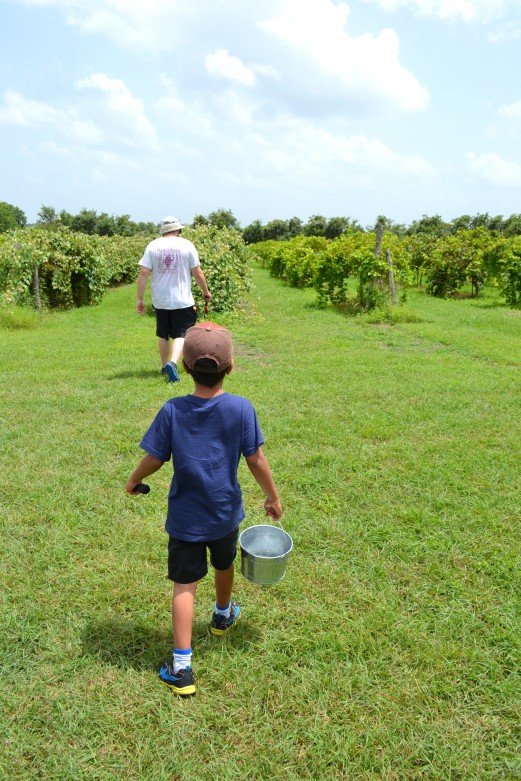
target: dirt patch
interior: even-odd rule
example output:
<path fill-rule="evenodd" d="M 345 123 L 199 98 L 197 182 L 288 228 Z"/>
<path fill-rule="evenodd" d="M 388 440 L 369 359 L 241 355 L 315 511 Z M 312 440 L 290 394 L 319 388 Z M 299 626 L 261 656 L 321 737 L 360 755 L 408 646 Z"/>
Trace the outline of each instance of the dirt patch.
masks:
<path fill-rule="evenodd" d="M 234 342 L 234 354 L 236 358 L 244 358 L 253 361 L 259 366 L 266 367 L 271 364 L 271 356 L 268 354 L 249 345 Z M 236 364 L 235 369 L 241 369 Z"/>

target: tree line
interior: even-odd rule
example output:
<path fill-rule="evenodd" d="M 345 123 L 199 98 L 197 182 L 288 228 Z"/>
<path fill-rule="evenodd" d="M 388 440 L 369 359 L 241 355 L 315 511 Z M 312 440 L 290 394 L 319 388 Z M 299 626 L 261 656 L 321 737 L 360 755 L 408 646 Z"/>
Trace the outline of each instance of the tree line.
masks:
<path fill-rule="evenodd" d="M 385 231 L 400 238 L 422 234 L 437 238 L 456 234 L 460 230 L 471 230 L 482 227 L 496 237 L 509 237 L 521 235 L 521 214 L 513 214 L 506 218 L 501 215 L 492 216 L 487 213 L 460 216 L 448 222 L 438 215 L 430 216 L 424 215 L 408 225 L 397 223 L 385 216 L 379 215 L 372 226 L 362 226 L 358 220 L 347 217 L 327 217 L 317 214 L 310 216 L 306 222 L 296 216 L 289 219 L 274 219 L 264 224 L 259 218 L 243 228 L 231 209 L 220 208 L 206 215 L 197 214 L 188 226 L 194 228 L 204 226 L 239 231 L 246 244 L 254 244 L 266 241 L 289 241 L 299 236 L 309 237 L 316 236 L 331 240 L 355 232 L 372 232 L 379 223 L 384 226 Z M 37 217 L 36 225 L 51 227 L 64 226 L 75 232 L 104 236 L 132 236 L 140 234 L 150 235 L 158 232 L 159 223 L 132 221 L 129 215 L 110 215 L 104 212 L 98 214 L 96 210 L 83 208 L 75 216 L 64 210 L 58 211 L 52 206 L 42 205 Z M 27 226 L 26 216 L 21 209 L 5 202 L 0 202 L 0 232 Z"/>

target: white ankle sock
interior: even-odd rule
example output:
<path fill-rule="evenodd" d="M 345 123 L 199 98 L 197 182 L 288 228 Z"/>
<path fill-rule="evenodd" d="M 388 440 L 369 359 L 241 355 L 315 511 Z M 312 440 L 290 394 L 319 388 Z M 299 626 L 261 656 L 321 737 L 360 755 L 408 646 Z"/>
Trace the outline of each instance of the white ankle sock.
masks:
<path fill-rule="evenodd" d="M 221 615 L 225 617 L 225 618 L 229 618 L 231 613 L 230 611 L 231 609 L 231 603 L 232 602 L 228 603 L 227 607 L 223 609 L 218 607 L 217 603 L 215 603 L 215 612 L 217 615 Z"/>
<path fill-rule="evenodd" d="M 192 649 L 191 647 L 187 649 L 174 649 L 173 655 L 174 673 L 175 674 L 181 670 L 189 668 L 191 664 L 192 653 Z"/>

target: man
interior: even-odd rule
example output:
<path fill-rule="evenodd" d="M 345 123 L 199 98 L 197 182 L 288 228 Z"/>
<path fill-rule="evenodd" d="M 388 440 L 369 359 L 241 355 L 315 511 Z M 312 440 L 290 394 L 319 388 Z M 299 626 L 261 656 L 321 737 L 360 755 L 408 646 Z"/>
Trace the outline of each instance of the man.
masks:
<path fill-rule="evenodd" d="M 192 242 L 180 236 L 181 231 L 184 227 L 176 217 L 168 216 L 161 221 L 159 233 L 160 237 L 149 243 L 141 260 L 137 286 L 137 310 L 140 315 L 145 315 L 146 307 L 143 300 L 149 276 L 151 280 L 150 290 L 156 317 L 156 332 L 163 373 L 167 375 L 171 383 L 179 381 L 177 364 L 182 354 L 185 334 L 187 329 L 195 325 L 197 318 L 197 310 L 191 286 L 193 276 L 202 293 L 206 304 L 210 303 L 212 296 L 208 289 L 204 274 L 200 267 L 198 252 Z"/>

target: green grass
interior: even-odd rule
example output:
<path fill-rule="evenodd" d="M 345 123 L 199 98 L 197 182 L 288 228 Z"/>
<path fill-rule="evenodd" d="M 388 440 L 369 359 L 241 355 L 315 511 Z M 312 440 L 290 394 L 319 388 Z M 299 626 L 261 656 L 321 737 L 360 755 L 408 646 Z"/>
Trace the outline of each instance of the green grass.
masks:
<path fill-rule="evenodd" d="M 314 293 L 291 289 L 256 269 L 258 317 L 230 322 L 236 346 L 236 366 L 224 387 L 254 401 L 266 441 L 265 449 L 286 510 L 281 523 L 295 541 L 284 581 L 272 587 L 259 587 L 237 575 L 235 592 L 244 616 L 230 635 L 219 640 L 207 632 L 213 597 L 210 576 L 198 588 L 193 645 L 199 692 L 195 698 L 177 699 L 156 681 L 156 668 L 171 652 L 164 516 L 170 474 L 167 466 L 151 478 L 152 494 L 134 499 L 124 494 L 124 483 L 140 457 L 139 440 L 168 394 L 191 392 L 189 377 L 174 387 L 161 379 L 152 319 L 134 315 L 134 288 L 111 290 L 100 306 L 44 317 L 37 328 L 0 330 L 2 588 L 1 597 L 0 777 L 15 781 L 180 781 L 300 779 L 511 781 L 520 779 L 520 411 L 521 317 L 489 294 L 483 300 L 441 301 L 416 293 L 393 320 L 370 315 L 353 318 L 314 305 Z M 262 497 L 245 467 L 239 468 L 249 525 L 262 521 Z"/>

